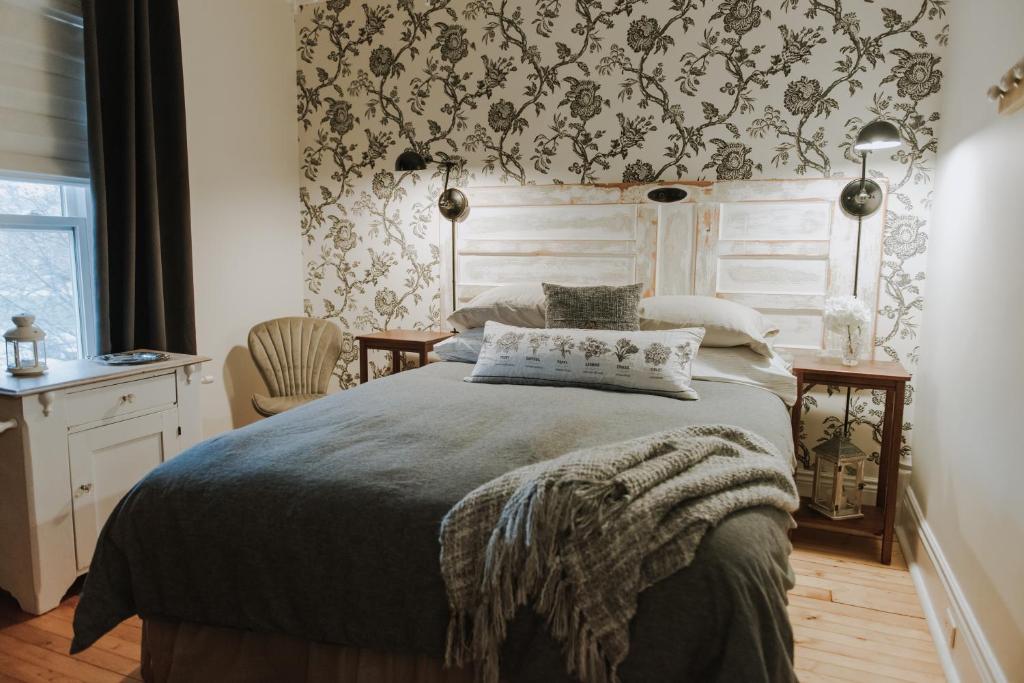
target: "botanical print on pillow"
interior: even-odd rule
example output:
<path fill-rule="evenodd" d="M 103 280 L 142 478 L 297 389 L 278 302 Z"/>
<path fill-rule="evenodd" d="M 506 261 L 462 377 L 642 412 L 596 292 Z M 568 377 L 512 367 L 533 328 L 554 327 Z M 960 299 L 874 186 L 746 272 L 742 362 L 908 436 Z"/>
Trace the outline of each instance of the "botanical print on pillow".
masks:
<path fill-rule="evenodd" d="M 575 339 L 567 335 L 556 335 L 552 337 L 553 349 L 558 350 L 563 359 L 569 356 L 576 347 Z"/>
<path fill-rule="evenodd" d="M 585 338 L 581 347 L 587 360 L 604 355 L 611 351 L 611 347 L 603 341 L 598 340 L 592 337 Z"/>
<path fill-rule="evenodd" d="M 669 347 L 660 343 L 654 343 L 647 346 L 644 351 L 644 358 L 646 363 L 653 365 L 663 365 L 668 361 L 671 351 Z"/>
<path fill-rule="evenodd" d="M 536 355 L 545 343 L 550 340 L 550 335 L 542 333 L 532 333 L 528 336 L 528 340 L 527 342 L 533 354 Z"/>
<path fill-rule="evenodd" d="M 520 342 L 526 334 L 509 332 L 500 336 L 495 343 L 499 349 L 507 353 L 510 352 L 518 351 Z"/>
<path fill-rule="evenodd" d="M 532 384 L 578 387 L 647 393 L 685 399 L 699 398 L 690 385 L 693 360 L 704 334 L 703 328 L 649 331 L 639 331 L 618 339 L 619 331 L 557 330 L 551 335 L 542 335 L 488 320 L 483 337 L 498 340 L 482 346 L 471 375 L 466 381 L 499 384 Z M 530 335 L 536 343 L 520 347 L 519 341 Z M 541 344 L 541 336 L 550 337 L 550 344 Z M 641 355 L 640 346 L 646 347 L 648 351 Z"/>
<path fill-rule="evenodd" d="M 639 352 L 639 348 L 628 338 L 622 338 L 617 341 L 615 345 L 614 352 L 617 358 L 620 363 L 624 361 L 631 356 Z"/>
<path fill-rule="evenodd" d="M 938 110 L 948 32 L 944 0 L 777 0 L 715 0 L 711 2 L 533 2 L 488 0 L 403 2 L 334 0 L 300 5 L 296 15 L 297 95 L 302 181 L 300 198 L 307 314 L 337 320 L 345 334 L 337 384 L 344 388 L 358 385 L 356 332 L 439 325 L 441 248 L 435 204 L 443 180 L 435 165 L 422 172 L 394 172 L 394 158 L 406 148 L 457 161 L 452 185 L 648 182 L 678 178 L 732 180 L 858 175 L 860 157 L 850 148 L 860 127 L 878 117 L 893 122 L 901 132 L 903 148 L 872 153 L 868 170 L 889 179 L 876 344 L 879 357 L 902 360 L 912 371 L 917 355 Z M 806 396 L 806 431 L 797 456 L 809 465 L 812 445 L 842 428 L 842 403 L 822 390 Z M 851 413 L 855 440 L 877 460 L 882 408 L 880 397 L 857 391 Z M 387 365 L 371 360 L 374 375 L 387 372 Z"/>

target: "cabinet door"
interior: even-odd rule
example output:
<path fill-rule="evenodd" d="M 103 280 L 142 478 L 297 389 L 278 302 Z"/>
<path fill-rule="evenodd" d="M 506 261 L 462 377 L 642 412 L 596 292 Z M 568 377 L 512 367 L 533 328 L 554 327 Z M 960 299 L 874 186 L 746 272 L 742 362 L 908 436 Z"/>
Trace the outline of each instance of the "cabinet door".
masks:
<path fill-rule="evenodd" d="M 80 432 L 69 436 L 69 451 L 77 563 L 79 570 L 87 569 L 91 561 L 98 535 L 110 514 L 121 499 L 144 475 L 177 452 L 177 414 L 175 410 L 167 410 Z"/>

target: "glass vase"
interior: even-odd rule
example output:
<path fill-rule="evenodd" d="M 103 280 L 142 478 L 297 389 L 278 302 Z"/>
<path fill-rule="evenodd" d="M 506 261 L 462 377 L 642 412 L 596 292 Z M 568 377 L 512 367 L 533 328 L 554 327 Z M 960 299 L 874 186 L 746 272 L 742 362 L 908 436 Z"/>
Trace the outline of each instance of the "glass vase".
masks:
<path fill-rule="evenodd" d="M 863 328 L 860 326 L 847 326 L 845 332 L 842 336 L 841 353 L 841 357 L 843 365 L 848 366 L 853 366 L 858 365 L 863 348 L 864 341 Z"/>

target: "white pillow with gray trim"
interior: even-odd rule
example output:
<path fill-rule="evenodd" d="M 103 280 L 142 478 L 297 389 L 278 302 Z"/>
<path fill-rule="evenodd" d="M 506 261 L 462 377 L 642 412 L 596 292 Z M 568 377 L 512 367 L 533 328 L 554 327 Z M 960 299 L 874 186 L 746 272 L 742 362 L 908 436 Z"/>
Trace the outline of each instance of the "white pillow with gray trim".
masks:
<path fill-rule="evenodd" d="M 704 334 L 702 328 L 691 328 L 656 331 L 586 330 L 553 328 L 537 329 L 511 326 L 489 321 L 485 326 L 482 347 L 472 373 L 465 381 L 498 384 L 523 384 L 549 386 L 570 386 L 653 394 L 681 399 L 699 399 L 698 393 L 691 387 L 692 365 Z"/>

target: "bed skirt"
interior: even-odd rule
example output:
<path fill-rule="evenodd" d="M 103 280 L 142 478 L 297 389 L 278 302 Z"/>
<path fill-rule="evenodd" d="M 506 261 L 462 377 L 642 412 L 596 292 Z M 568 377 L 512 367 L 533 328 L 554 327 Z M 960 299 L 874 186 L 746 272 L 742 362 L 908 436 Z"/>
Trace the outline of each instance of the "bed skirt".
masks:
<path fill-rule="evenodd" d="M 441 661 L 427 656 L 387 652 L 325 643 L 316 643 L 282 635 L 266 634 L 199 624 L 153 619 L 144 619 L 140 667 L 144 680 L 150 683 L 201 683 L 206 681 L 224 683 L 288 682 L 293 683 L 473 683 L 472 671 L 464 669 L 444 669 Z"/>

